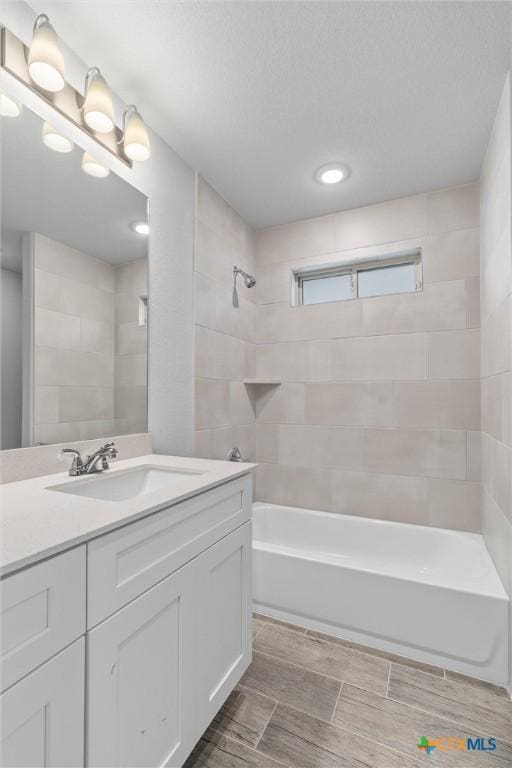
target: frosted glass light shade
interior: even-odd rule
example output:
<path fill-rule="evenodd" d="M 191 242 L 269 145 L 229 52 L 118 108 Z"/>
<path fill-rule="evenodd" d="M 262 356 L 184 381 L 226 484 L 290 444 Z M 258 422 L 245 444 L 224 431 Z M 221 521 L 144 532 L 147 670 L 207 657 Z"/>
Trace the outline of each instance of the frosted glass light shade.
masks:
<path fill-rule="evenodd" d="M 64 70 L 64 60 L 60 50 L 56 33 L 45 16 L 40 21 L 36 20 L 33 39 L 30 47 L 28 61 L 28 71 L 33 81 L 43 89 L 50 92 L 59 92 L 65 87 Z"/>
<path fill-rule="evenodd" d="M 72 151 L 73 147 L 73 142 L 68 138 L 60 133 L 47 122 L 44 122 L 43 126 L 42 135 L 43 141 L 46 146 L 54 151 L 62 153 L 68 153 Z"/>
<path fill-rule="evenodd" d="M 20 103 L 15 99 L 1 92 L 0 93 L 0 116 L 7 117 L 16 117 L 20 115 L 22 111 L 22 107 Z"/>
<path fill-rule="evenodd" d="M 81 165 L 83 171 L 89 175 L 98 178 L 104 178 L 108 176 L 111 171 L 103 165 L 97 160 L 93 156 L 86 152 L 84 152 Z"/>
<path fill-rule="evenodd" d="M 110 90 L 105 80 L 101 74 L 98 72 L 92 75 L 88 83 L 83 110 L 85 123 L 94 131 L 100 133 L 110 133 L 114 128 L 114 119 L 112 98 Z"/>
<path fill-rule="evenodd" d="M 134 110 L 126 116 L 124 140 L 124 151 L 127 157 L 134 161 L 141 162 L 147 160 L 151 154 L 150 142 L 146 127 L 138 111 Z"/>

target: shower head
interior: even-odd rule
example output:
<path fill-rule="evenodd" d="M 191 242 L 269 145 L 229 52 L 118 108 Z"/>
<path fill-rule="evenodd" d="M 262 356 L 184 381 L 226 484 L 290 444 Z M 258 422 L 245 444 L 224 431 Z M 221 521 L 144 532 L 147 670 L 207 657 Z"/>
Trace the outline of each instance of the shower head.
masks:
<path fill-rule="evenodd" d="M 235 265 L 233 268 L 233 306 L 238 309 L 239 305 L 239 301 L 238 298 L 236 281 L 239 274 L 241 275 L 244 281 L 245 286 L 250 289 L 256 285 L 256 281 L 255 277 L 249 274 L 240 268 Z"/>
<path fill-rule="evenodd" d="M 250 289 L 256 285 L 256 281 L 255 277 L 249 274 L 240 268 L 234 265 L 233 272 L 234 270 L 235 281 L 237 275 L 240 274 L 244 281 L 245 286 Z"/>

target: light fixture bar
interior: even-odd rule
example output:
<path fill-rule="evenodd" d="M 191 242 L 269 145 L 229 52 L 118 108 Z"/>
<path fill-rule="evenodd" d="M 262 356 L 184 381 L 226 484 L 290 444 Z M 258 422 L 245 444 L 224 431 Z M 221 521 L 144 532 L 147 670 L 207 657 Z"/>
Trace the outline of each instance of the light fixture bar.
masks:
<path fill-rule="evenodd" d="M 74 125 L 84 131 L 96 142 L 128 167 L 133 167 L 133 161 L 124 154 L 123 147 L 124 134 L 120 127 L 115 124 L 112 133 L 106 134 L 96 133 L 88 126 L 83 117 L 84 97 L 67 82 L 62 91 L 53 93 L 44 90 L 37 85 L 31 78 L 28 71 L 29 48 L 4 26 L 0 30 L 0 66 L 24 85 L 50 105 Z"/>

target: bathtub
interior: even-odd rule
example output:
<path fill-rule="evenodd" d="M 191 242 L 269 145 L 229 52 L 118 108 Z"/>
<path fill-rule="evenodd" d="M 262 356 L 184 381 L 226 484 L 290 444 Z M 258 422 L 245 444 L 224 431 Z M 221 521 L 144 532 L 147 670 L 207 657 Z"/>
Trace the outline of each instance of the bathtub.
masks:
<path fill-rule="evenodd" d="M 256 611 L 351 641 L 459 672 L 501 685 L 508 682 L 508 599 L 481 536 L 476 534 L 287 507 L 255 502 L 253 516 L 253 592 Z"/>

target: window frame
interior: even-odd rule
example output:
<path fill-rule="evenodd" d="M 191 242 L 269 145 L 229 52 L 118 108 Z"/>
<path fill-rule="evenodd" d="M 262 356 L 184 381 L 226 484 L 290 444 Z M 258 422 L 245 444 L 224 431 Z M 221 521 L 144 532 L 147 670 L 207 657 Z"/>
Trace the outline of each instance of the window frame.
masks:
<path fill-rule="evenodd" d="M 383 296 L 398 295 L 417 293 L 423 291 L 422 266 L 422 259 L 421 248 L 410 252 L 385 256 L 376 258 L 362 259 L 350 262 L 319 266 L 312 266 L 293 271 L 293 276 L 292 306 L 314 306 L 322 304 L 359 299 L 379 298 Z M 392 266 L 398 266 L 412 263 L 415 267 L 415 291 L 400 291 L 381 294 L 376 294 L 359 297 L 359 287 L 358 276 L 360 272 Z M 307 304 L 303 304 L 303 284 L 309 280 L 314 280 L 336 276 L 350 275 L 352 293 L 351 297 L 334 299 L 330 301 Z"/>

